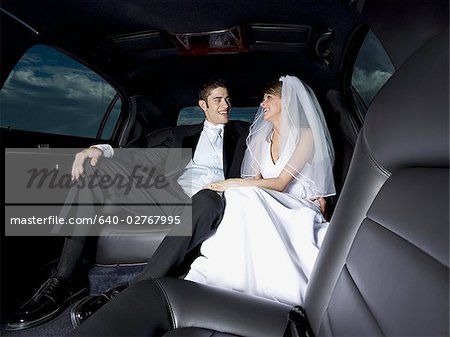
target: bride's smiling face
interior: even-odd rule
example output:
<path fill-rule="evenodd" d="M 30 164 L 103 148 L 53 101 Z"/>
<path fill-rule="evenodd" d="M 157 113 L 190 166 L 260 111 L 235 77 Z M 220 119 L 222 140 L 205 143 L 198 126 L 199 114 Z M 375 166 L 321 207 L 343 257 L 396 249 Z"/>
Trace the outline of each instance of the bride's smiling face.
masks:
<path fill-rule="evenodd" d="M 280 117 L 281 111 L 281 97 L 275 94 L 268 94 L 266 93 L 260 105 L 262 107 L 264 114 L 264 120 L 271 122 L 272 124 L 277 121 Z"/>

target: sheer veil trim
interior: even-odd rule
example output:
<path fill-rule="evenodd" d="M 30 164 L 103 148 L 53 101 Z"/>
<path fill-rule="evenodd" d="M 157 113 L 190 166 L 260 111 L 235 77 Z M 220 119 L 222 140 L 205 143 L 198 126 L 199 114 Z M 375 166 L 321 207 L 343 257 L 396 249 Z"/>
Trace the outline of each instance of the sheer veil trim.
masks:
<path fill-rule="evenodd" d="M 289 172 L 294 178 L 308 184 L 315 196 L 326 196 L 335 194 L 334 180 L 332 171 L 334 160 L 334 153 L 330 135 L 321 108 L 313 91 L 296 77 L 292 76 L 284 76 L 279 79 L 282 83 L 281 136 L 279 148 L 279 160 L 285 171 Z M 253 178 L 261 173 L 261 164 L 263 156 L 267 155 L 264 151 L 266 142 L 270 141 L 270 136 L 272 132 L 272 124 L 263 119 L 263 110 L 260 106 L 256 114 L 246 141 L 247 146 L 240 175 L 244 178 Z M 304 132 L 311 132 L 313 139 L 313 144 L 312 148 L 306 146 L 301 140 Z M 306 163 L 301 156 L 308 152 L 312 152 Z"/>

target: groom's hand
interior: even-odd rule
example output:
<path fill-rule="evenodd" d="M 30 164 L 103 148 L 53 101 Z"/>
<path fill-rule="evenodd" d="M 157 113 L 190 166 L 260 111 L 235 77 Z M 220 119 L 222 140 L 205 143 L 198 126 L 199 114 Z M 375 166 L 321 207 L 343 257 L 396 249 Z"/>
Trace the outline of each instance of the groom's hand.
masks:
<path fill-rule="evenodd" d="M 77 180 L 83 176 L 84 170 L 84 163 L 89 157 L 91 160 L 90 162 L 92 166 L 96 165 L 99 159 L 103 154 L 103 153 L 100 149 L 93 147 L 82 150 L 75 155 L 75 159 L 73 163 L 71 172 L 72 180 Z"/>

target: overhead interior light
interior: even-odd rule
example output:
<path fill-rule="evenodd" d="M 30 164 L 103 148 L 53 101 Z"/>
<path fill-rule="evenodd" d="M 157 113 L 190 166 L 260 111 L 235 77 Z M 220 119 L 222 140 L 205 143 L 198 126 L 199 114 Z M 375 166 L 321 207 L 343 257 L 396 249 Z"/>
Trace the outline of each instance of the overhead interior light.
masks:
<path fill-rule="evenodd" d="M 229 29 L 196 33 L 169 33 L 183 54 L 192 55 L 214 54 L 233 53 L 248 51 L 248 48 L 244 40 L 241 27 L 237 26 Z"/>

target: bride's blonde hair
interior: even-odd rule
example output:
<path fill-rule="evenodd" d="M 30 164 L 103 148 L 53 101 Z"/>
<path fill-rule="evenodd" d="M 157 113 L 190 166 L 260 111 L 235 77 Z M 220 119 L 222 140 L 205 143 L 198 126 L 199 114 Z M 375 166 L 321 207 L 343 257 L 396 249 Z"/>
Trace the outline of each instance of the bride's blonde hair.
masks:
<path fill-rule="evenodd" d="M 270 83 L 264 88 L 263 93 L 264 94 L 271 94 L 280 97 L 282 96 L 282 82 L 279 80 L 277 80 Z"/>

